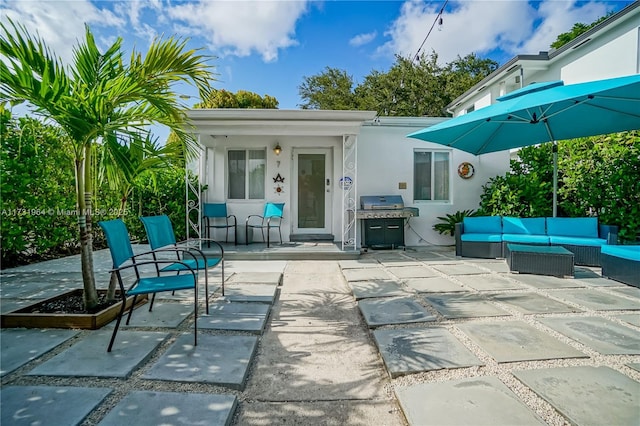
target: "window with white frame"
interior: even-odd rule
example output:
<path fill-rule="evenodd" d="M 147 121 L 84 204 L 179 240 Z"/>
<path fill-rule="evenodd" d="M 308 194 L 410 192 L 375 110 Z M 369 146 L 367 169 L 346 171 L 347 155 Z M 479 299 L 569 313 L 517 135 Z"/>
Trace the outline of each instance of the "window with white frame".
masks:
<path fill-rule="evenodd" d="M 266 152 L 264 149 L 250 150 L 228 150 L 228 198 L 240 200 L 245 199 L 265 199 L 265 184 Z"/>
<path fill-rule="evenodd" d="M 450 176 L 450 151 L 421 150 L 416 150 L 414 153 L 414 201 L 450 201 L 450 192 L 449 188 Z"/>

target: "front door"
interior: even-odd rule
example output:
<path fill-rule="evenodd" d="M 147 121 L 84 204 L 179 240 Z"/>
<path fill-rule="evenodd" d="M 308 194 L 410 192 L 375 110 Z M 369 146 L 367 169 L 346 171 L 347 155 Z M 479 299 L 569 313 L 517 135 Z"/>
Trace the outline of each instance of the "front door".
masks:
<path fill-rule="evenodd" d="M 302 148 L 294 150 L 294 168 L 293 197 L 295 209 L 292 214 L 293 222 L 293 232 L 299 234 L 331 234 L 332 217 L 331 168 L 332 161 L 330 148 Z"/>

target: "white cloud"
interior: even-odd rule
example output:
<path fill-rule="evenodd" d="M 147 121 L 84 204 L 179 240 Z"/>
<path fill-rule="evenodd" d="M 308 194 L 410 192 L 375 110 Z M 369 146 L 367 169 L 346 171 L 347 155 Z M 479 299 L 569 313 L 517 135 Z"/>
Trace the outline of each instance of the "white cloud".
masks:
<path fill-rule="evenodd" d="M 550 50 L 550 46 L 557 38 L 557 36 L 568 31 L 577 23 L 589 24 L 601 17 L 606 15 L 608 11 L 606 5 L 602 3 L 578 3 L 563 1 L 546 1 L 539 6 L 538 11 L 538 16 L 542 20 L 541 24 L 528 40 L 524 41 L 521 47 L 524 53 L 536 53 Z"/>
<path fill-rule="evenodd" d="M 247 56 L 255 52 L 261 55 L 265 62 L 277 61 L 279 50 L 298 44 L 294 37 L 297 20 L 308 10 L 306 1 L 204 1 L 182 4 L 170 7 L 167 12 L 171 18 L 185 22 L 181 27 L 184 32 L 192 36 L 196 34 L 206 38 L 215 54 L 222 56 L 228 55 Z"/>
<path fill-rule="evenodd" d="M 355 36 L 349 40 L 349 45 L 356 47 L 358 47 L 369 43 L 375 39 L 377 35 L 376 31 L 373 32 L 360 34 Z"/>
<path fill-rule="evenodd" d="M 430 54 L 433 49 L 437 54 L 441 63 L 450 62 L 458 56 L 464 57 L 472 52 L 482 56 L 496 49 L 502 50 L 510 54 L 535 54 L 542 50 L 549 50 L 549 46 L 560 33 L 568 31 L 576 22 L 590 23 L 607 12 L 605 4 L 595 2 L 585 3 L 551 0 L 536 3 L 537 9 L 527 1 L 450 1 L 443 14 L 443 24 L 441 29 L 436 25 L 420 52 Z M 412 56 L 416 53 L 436 18 L 441 6 L 421 0 L 409 0 L 403 4 L 400 15 L 393 23 L 385 34 L 391 39 L 378 49 L 378 53 Z"/>
<path fill-rule="evenodd" d="M 91 26 L 95 35 L 94 27 L 103 26 L 120 28 L 124 25 L 125 21 L 109 10 L 99 8 L 87 0 L 79 1 L 21 1 L 3 2 L 0 13 L 6 25 L 6 18 L 9 18 L 25 27 L 30 34 L 37 34 L 55 54 L 62 58 L 63 62 L 69 63 L 73 58 L 72 48 L 78 44 L 78 40 L 83 40 L 85 32 L 85 23 Z"/>

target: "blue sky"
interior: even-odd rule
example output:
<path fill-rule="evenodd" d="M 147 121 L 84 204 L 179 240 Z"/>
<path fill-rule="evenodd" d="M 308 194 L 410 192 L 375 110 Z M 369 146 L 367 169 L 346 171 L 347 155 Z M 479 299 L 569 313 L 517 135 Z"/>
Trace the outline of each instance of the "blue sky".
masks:
<path fill-rule="evenodd" d="M 40 34 L 63 60 L 70 61 L 73 45 L 84 36 L 84 23 L 88 24 L 103 48 L 120 35 L 128 53 L 134 45 L 143 53 L 156 35 L 189 37 L 190 47 L 203 47 L 206 53 L 217 57 L 211 61 L 219 75 L 214 87 L 231 91 L 246 90 L 277 97 L 281 109 L 297 109 L 300 103 L 298 88 L 304 77 L 320 73 L 327 66 L 344 69 L 359 83 L 373 70 L 387 71 L 394 61 L 394 54 L 414 56 L 446 1 L 309 1 L 289 0 L 279 1 L 151 0 L 143 1 L 35 0 L 0 1 L 0 18 L 10 17 Z M 523 0 L 481 1 L 449 1 L 444 9 L 442 27 L 436 25 L 421 51 L 436 50 L 442 64 L 470 53 L 494 59 L 500 64 L 517 54 L 532 54 L 547 49 L 559 34 L 568 30 L 577 22 L 589 23 L 611 11 L 619 11 L 631 1 L 577 1 L 561 0 L 528 2 Z M 196 95 L 189 87 L 181 90 L 185 95 Z"/>

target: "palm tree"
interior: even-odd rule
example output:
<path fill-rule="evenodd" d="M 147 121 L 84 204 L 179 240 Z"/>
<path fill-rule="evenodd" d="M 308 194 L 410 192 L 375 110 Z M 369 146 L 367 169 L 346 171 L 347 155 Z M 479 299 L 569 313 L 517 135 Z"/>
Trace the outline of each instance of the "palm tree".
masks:
<path fill-rule="evenodd" d="M 34 112 L 49 121 L 56 123 L 69 138 L 75 170 L 76 193 L 85 307 L 90 310 L 98 304 L 93 268 L 92 215 L 93 172 L 92 157 L 96 144 L 102 143 L 106 150 L 115 145 L 107 142 L 114 140 L 127 145 L 132 138 L 148 134 L 150 124 L 166 125 L 177 135 L 187 153 L 195 152 L 196 142 L 186 128 L 188 123 L 185 110 L 174 90 L 175 84 L 181 82 L 193 85 L 199 90 L 202 99 L 206 99 L 211 91 L 212 69 L 206 62 L 211 58 L 186 48 L 187 40 L 171 38 L 157 38 L 152 42 L 146 55 L 133 51 L 127 64 L 124 60 L 121 37 L 117 39 L 104 53 L 100 53 L 91 30 L 86 26 L 85 39 L 74 48 L 72 63 L 66 67 L 39 36 L 31 36 L 24 26 L 9 20 L 10 26 L 1 23 L 0 50 L 5 59 L 0 62 L 0 102 L 15 104 L 26 101 L 34 108 Z M 123 161 L 122 167 L 131 167 Z"/>

